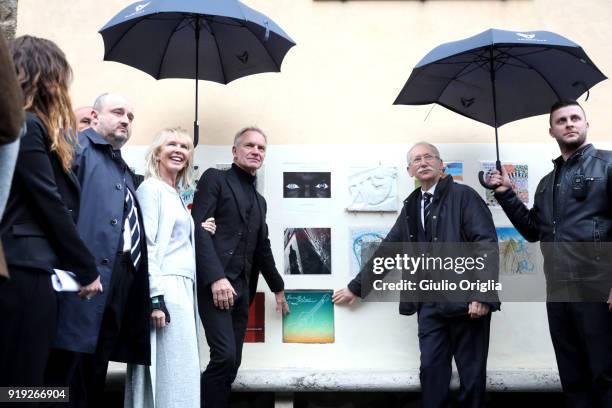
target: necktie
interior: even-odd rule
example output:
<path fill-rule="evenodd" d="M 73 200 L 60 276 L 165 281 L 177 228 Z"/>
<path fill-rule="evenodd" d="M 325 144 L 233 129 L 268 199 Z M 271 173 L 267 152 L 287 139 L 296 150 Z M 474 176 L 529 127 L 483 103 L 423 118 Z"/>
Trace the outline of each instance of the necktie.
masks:
<path fill-rule="evenodd" d="M 429 232 L 430 225 L 431 207 L 432 199 L 433 195 L 431 193 L 425 192 L 424 194 L 423 192 L 423 196 L 424 204 L 423 202 L 424 216 L 424 231 Z"/>
<path fill-rule="evenodd" d="M 133 197 L 129 189 L 126 188 L 126 192 L 125 201 L 127 206 L 128 212 L 128 220 L 130 231 L 131 246 L 130 255 L 132 261 L 134 265 L 135 269 L 137 269 L 141 257 L 140 242 L 140 230 L 139 226 L 136 212 Z"/>

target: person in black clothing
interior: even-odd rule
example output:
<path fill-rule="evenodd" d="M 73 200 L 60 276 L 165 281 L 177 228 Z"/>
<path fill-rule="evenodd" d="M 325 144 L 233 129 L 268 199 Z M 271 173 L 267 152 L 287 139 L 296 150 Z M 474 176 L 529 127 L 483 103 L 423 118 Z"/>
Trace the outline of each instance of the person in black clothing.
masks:
<path fill-rule="evenodd" d="M 207 408 L 228 408 L 231 388 L 241 362 L 242 349 L 248 317 L 249 304 L 253 300 L 260 271 L 275 295 L 278 312 L 287 313 L 288 307 L 284 294 L 284 283 L 276 268 L 271 249 L 266 222 L 266 201 L 255 189 L 256 170 L 260 168 L 265 158 L 267 141 L 263 131 L 253 126 L 238 132 L 234 140 L 232 168 L 223 171 L 211 168 L 204 172 L 198 183 L 193 203 L 192 214 L 196 226 L 195 241 L 199 312 L 204 325 L 207 341 L 210 347 L 210 361 L 201 378 L 203 406 Z M 218 231 L 213 236 L 200 225 L 209 217 L 215 217 Z"/>
<path fill-rule="evenodd" d="M 605 243 L 612 241 L 612 152 L 597 149 L 587 141 L 588 124 L 584 110 L 575 100 L 560 101 L 552 106 L 549 119 L 549 133 L 558 143 L 561 155 L 553 161 L 554 169 L 541 180 L 537 188 L 533 206 L 530 210 L 518 199 L 512 188 L 507 174 L 493 171 L 488 179 L 495 187 L 495 197 L 517 230 L 530 242 L 540 241 L 544 256 L 544 268 L 547 279 L 547 312 L 550 332 L 562 386 L 569 407 L 612 407 L 612 301 L 610 297 L 611 279 L 609 251 L 603 250 Z"/>
<path fill-rule="evenodd" d="M 465 302 L 452 302 L 430 301 L 424 302 L 400 301 L 400 314 L 407 315 L 418 313 L 418 333 L 421 356 L 420 377 L 424 408 L 438 408 L 447 407 L 449 402 L 449 388 L 453 357 L 456 362 L 460 378 L 460 386 L 458 398 L 459 407 L 484 408 L 491 311 L 499 310 L 499 302 L 480 299 L 478 294 L 466 293 Z M 497 272 L 497 236 L 491 213 L 482 199 L 471 187 L 454 182 L 451 176 L 443 173 L 444 165 L 437 148 L 428 142 L 419 142 L 408 151 L 408 173 L 419 180 L 421 184 L 404 202 L 403 208 L 395 224 L 383 241 L 383 245 L 387 243 L 404 243 L 414 248 L 423 246 L 418 243 L 451 243 L 463 249 L 469 250 L 468 246 L 457 243 L 475 243 L 488 251 L 491 277 Z M 371 288 L 361 282 L 365 271 L 371 270 L 371 259 L 358 275 L 346 287 L 335 292 L 332 299 L 335 304 L 353 303 L 358 296 L 365 297 Z M 497 293 L 486 297 L 497 299 Z M 379 257 L 378 250 L 373 257 Z"/>
<path fill-rule="evenodd" d="M 77 281 L 83 286 L 78 295 L 83 299 L 92 297 L 103 290 L 94 257 L 79 236 L 76 226 L 79 208 L 80 184 L 70 169 L 74 151 L 76 122 L 72 111 L 68 88 L 71 79 L 72 71 L 62 51 L 50 40 L 29 36 L 22 36 L 12 41 L 10 49 L 24 97 L 26 115 L 27 133 L 22 137 L 13 180 L 5 214 L 0 225 L 0 231 L 11 278 L 0 285 L 0 314 L 3 318 L 0 333 L 0 386 L 43 386 L 43 376 L 50 349 L 56 334 L 57 309 L 55 292 L 52 288 L 50 276 L 54 268 L 73 272 Z"/>

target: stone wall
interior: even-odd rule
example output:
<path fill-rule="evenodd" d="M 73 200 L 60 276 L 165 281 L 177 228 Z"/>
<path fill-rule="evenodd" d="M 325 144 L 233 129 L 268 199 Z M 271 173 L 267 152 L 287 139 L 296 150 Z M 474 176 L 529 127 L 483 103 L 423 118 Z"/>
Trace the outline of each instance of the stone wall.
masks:
<path fill-rule="evenodd" d="M 0 0 L 0 27 L 3 31 L 7 39 L 13 38 L 15 34 L 17 21 L 17 8 L 18 0 Z"/>

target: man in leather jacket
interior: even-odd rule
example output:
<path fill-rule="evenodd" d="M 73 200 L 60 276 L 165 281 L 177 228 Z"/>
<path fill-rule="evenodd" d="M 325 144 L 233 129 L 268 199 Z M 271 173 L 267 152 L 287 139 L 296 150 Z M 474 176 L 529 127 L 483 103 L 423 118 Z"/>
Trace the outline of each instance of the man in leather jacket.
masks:
<path fill-rule="evenodd" d="M 550 330 L 563 390 L 569 407 L 612 407 L 612 302 L 610 298 L 611 276 L 610 251 L 605 250 L 606 243 L 612 241 L 612 152 L 597 149 L 587 141 L 588 124 L 584 111 L 577 101 L 559 101 L 551 107 L 549 133 L 558 143 L 562 155 L 553 161 L 554 169 L 541 180 L 536 191 L 533 208 L 529 209 L 521 202 L 511 188 L 507 174 L 493 171 L 489 180 L 495 187 L 495 197 L 517 230 L 530 242 L 540 241 L 544 257 L 544 269 L 547 280 L 547 311 Z"/>

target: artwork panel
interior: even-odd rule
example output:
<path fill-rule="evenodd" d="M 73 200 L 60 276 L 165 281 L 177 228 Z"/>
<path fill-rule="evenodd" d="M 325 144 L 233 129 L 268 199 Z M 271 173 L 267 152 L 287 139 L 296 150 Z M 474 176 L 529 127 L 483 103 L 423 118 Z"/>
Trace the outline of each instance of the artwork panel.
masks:
<path fill-rule="evenodd" d="M 535 251 L 537 250 L 536 245 L 530 245 L 514 227 L 497 227 L 496 230 L 500 246 L 500 275 L 511 275 L 532 274 L 536 274 L 536 266 L 538 255 Z"/>
<path fill-rule="evenodd" d="M 332 290 L 286 290 L 285 295 L 290 308 L 290 313 L 283 317 L 283 332 L 282 334 L 284 343 L 302 343 L 306 344 L 321 343 L 334 343 L 335 339 L 334 316 L 334 307 L 331 300 L 333 292 Z"/>
<path fill-rule="evenodd" d="M 528 180 L 528 164 L 503 163 L 502 165 L 508 174 L 509 176 L 512 188 L 523 203 L 527 204 L 529 203 Z M 494 191 L 485 188 L 485 202 L 491 207 L 499 208 L 497 201 L 494 197 Z M 481 162 L 481 168 L 485 173 L 495 169 L 495 162 Z"/>
<path fill-rule="evenodd" d="M 293 275 L 324 274 L 331 274 L 331 228 L 286 228 L 284 232 L 284 273 Z"/>
<path fill-rule="evenodd" d="M 249 308 L 249 312 L 247 325 L 244 342 L 247 343 L 261 343 L 265 342 L 265 294 L 262 292 L 256 292 L 254 299 Z"/>
<path fill-rule="evenodd" d="M 463 183 L 464 177 L 464 167 L 462 161 L 447 161 L 449 162 L 444 162 L 445 166 L 444 172 L 452 176 L 454 181 L 459 183 Z"/>
<path fill-rule="evenodd" d="M 350 276 L 354 278 L 363 266 L 376 250 L 377 246 L 371 244 L 380 244 L 389 232 L 390 228 L 366 227 L 350 228 L 350 260 Z"/>
<path fill-rule="evenodd" d="M 331 198 L 331 172 L 287 171 L 283 173 L 283 198 L 306 198 L 310 199 L 319 198 Z"/>
<path fill-rule="evenodd" d="M 398 190 L 397 185 L 398 171 L 396 167 L 353 167 L 349 168 L 348 183 L 350 202 L 347 208 L 348 211 L 378 212 L 383 211 L 396 212 L 398 209 Z"/>

